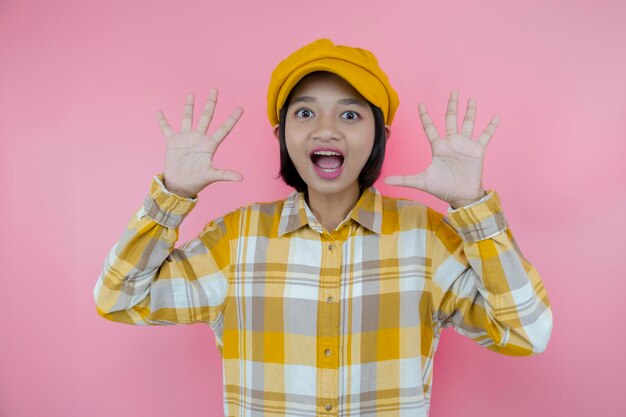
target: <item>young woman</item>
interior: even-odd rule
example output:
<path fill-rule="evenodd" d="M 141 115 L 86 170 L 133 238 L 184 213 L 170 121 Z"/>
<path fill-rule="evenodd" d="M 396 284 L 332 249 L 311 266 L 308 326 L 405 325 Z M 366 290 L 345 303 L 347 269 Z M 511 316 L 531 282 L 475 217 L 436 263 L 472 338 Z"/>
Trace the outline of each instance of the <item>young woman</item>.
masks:
<path fill-rule="evenodd" d="M 293 53 L 274 69 L 268 92 L 268 115 L 281 149 L 281 177 L 296 190 L 283 200 L 254 204 L 234 210 L 208 223 L 197 238 L 175 249 L 179 225 L 198 201 L 198 193 L 215 181 L 242 181 L 242 174 L 213 167 L 212 158 L 243 112 L 239 107 L 212 135 L 207 135 L 218 95 L 213 89 L 195 131 L 192 126 L 194 95 L 188 95 L 181 132 L 174 132 L 160 111 L 157 115 L 167 143 L 165 170 L 154 177 L 149 194 L 108 256 L 94 292 L 98 313 L 109 320 L 136 325 L 158 325 L 204 323 L 212 326 L 223 361 L 224 416 L 427 416 L 432 384 L 432 363 L 442 328 L 451 327 L 490 350 L 507 355 L 532 355 L 546 349 L 553 325 L 548 295 L 535 268 L 523 257 L 506 222 L 497 192 L 481 187 L 484 151 L 498 124 L 495 116 L 476 141 L 472 139 L 476 104 L 470 99 L 460 133 L 457 125 L 457 92 L 453 90 L 448 104 L 445 138 L 439 136 L 423 104 L 419 106 L 420 117 L 433 151 L 432 164 L 421 174 L 386 178 L 386 184 L 408 186 L 428 192 L 451 204 L 445 216 L 417 202 L 383 196 L 373 185 L 379 175 L 399 98 L 371 52 L 320 39 Z"/>

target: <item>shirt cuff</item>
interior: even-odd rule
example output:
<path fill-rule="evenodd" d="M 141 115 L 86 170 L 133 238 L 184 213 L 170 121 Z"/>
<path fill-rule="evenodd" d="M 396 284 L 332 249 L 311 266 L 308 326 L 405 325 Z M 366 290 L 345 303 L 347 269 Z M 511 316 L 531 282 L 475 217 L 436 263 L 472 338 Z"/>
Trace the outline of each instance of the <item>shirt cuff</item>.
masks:
<path fill-rule="evenodd" d="M 471 243 L 492 237 L 506 230 L 508 226 L 500 202 L 499 196 L 495 190 L 488 190 L 486 195 L 479 200 L 466 206 L 455 209 L 448 208 L 448 215 L 443 219 L 448 223 L 456 230 L 465 242 Z"/>
<path fill-rule="evenodd" d="M 153 177 L 150 189 L 150 193 L 145 197 L 143 207 L 143 212 L 154 221 L 168 228 L 178 228 L 186 216 L 188 215 L 198 202 L 198 198 L 185 198 L 173 193 L 166 189 L 163 183 L 164 179 L 164 175 L 160 173 Z"/>
<path fill-rule="evenodd" d="M 459 210 L 465 208 L 471 207 L 485 201 L 490 198 L 489 194 L 487 192 L 482 198 L 476 201 L 465 206 L 464 206 L 454 209 L 450 206 L 448 208 L 448 213 L 454 212 Z"/>

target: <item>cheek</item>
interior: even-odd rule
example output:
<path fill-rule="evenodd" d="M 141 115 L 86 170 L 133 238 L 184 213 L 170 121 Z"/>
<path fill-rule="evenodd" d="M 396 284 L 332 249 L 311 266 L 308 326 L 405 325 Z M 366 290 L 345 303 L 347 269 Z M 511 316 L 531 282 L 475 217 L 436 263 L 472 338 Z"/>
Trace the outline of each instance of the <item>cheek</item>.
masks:
<path fill-rule="evenodd" d="M 368 158 L 371 153 L 373 149 L 375 140 L 374 136 L 375 132 L 373 130 L 369 130 L 365 132 L 364 131 L 362 137 L 364 138 L 359 147 L 359 151 L 362 155 L 366 155 Z"/>
<path fill-rule="evenodd" d="M 303 152 L 304 142 L 299 139 L 302 135 L 298 133 L 298 131 L 294 129 L 290 129 L 288 125 L 285 128 L 285 144 L 289 154 L 292 159 L 297 158 L 303 158 L 304 153 Z"/>
<path fill-rule="evenodd" d="M 307 160 L 306 156 L 302 150 L 301 145 L 296 142 L 292 140 L 286 139 L 289 137 L 286 132 L 285 146 L 286 146 L 287 153 L 294 166 L 300 171 L 303 165 L 306 164 Z"/>

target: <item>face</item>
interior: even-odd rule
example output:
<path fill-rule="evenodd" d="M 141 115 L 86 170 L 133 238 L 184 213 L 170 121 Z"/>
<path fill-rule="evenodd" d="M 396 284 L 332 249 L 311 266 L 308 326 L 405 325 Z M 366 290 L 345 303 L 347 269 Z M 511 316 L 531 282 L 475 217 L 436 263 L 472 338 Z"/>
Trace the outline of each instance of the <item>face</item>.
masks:
<path fill-rule="evenodd" d="M 334 74 L 326 73 L 315 73 L 304 79 L 293 90 L 285 121 L 285 139 L 288 153 L 299 174 L 306 183 L 310 194 L 314 192 L 326 195 L 354 195 L 359 193 L 358 178 L 361 171 L 368 159 L 373 147 L 375 131 L 374 115 L 366 100 L 347 82 Z"/>

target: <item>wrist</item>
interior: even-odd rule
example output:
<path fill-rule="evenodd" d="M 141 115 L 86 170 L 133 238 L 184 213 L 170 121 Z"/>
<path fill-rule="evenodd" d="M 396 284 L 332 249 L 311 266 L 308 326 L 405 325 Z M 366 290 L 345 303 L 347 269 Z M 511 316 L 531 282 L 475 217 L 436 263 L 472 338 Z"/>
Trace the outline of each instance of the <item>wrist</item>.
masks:
<path fill-rule="evenodd" d="M 486 194 L 487 194 L 485 190 L 483 189 L 476 198 L 457 200 L 450 202 L 449 203 L 452 209 L 455 210 L 462 207 L 467 206 L 476 202 L 483 198 Z"/>
<path fill-rule="evenodd" d="M 168 181 L 164 179 L 163 184 L 166 190 L 171 193 L 183 198 L 187 198 L 191 199 L 195 198 L 196 194 L 191 195 L 190 193 L 184 191 L 172 186 L 166 182 Z"/>

